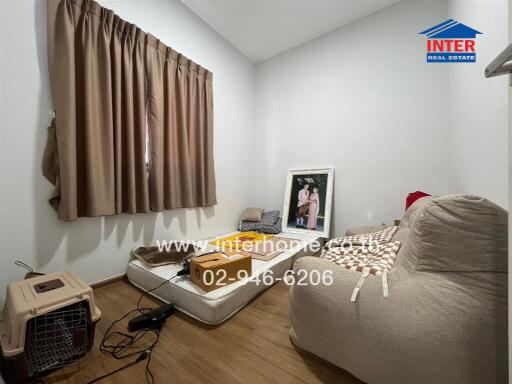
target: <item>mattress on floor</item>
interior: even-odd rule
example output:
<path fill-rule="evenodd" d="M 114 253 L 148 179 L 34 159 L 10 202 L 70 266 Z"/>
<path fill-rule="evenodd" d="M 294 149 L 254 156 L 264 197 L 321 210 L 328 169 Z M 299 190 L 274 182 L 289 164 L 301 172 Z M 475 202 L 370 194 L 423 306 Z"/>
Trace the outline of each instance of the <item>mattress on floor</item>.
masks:
<path fill-rule="evenodd" d="M 173 303 L 177 309 L 202 322 L 213 325 L 218 324 L 226 320 L 242 308 L 252 299 L 270 286 L 256 281 L 236 282 L 207 293 L 196 285 L 192 283 L 188 277 L 178 277 L 149 294 L 167 303 Z M 315 250 L 310 247 L 318 240 L 318 236 L 307 234 L 281 233 L 280 236 L 301 240 L 298 245 L 282 253 L 269 261 L 264 261 L 252 259 L 252 277 L 266 273 L 278 278 L 282 277 L 298 258 L 312 254 Z M 132 259 L 128 265 L 127 276 L 131 283 L 144 290 L 152 289 L 171 277 L 176 275 L 178 271 L 182 269 L 181 265 L 168 265 L 150 268 L 138 259 Z M 220 237 L 231 235 L 227 234 Z"/>

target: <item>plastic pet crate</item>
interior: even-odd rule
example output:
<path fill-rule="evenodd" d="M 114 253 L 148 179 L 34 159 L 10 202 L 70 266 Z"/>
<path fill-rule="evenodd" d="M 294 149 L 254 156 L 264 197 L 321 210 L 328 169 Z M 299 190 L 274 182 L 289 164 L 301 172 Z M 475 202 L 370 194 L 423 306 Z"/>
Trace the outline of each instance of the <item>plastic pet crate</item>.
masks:
<path fill-rule="evenodd" d="M 0 320 L 0 370 L 7 383 L 25 383 L 41 377 L 57 369 L 82 358 L 92 348 L 94 337 L 95 325 L 101 316 L 101 311 L 95 306 L 92 288 L 75 275 L 67 272 L 62 272 L 33 278 L 13 283 L 8 286 L 5 305 Z"/>

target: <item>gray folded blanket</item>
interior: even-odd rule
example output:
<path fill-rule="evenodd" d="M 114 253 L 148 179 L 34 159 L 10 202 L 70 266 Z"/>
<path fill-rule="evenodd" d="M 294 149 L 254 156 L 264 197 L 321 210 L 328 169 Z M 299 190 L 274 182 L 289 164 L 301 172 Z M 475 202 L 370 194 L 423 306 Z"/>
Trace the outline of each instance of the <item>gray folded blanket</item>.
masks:
<path fill-rule="evenodd" d="M 282 218 L 278 216 L 280 215 L 280 210 L 274 210 L 272 211 L 264 211 L 262 215 L 262 220 L 258 222 L 248 221 L 241 221 L 239 227 L 239 231 L 254 231 L 271 234 L 277 234 L 281 232 L 282 228 Z"/>

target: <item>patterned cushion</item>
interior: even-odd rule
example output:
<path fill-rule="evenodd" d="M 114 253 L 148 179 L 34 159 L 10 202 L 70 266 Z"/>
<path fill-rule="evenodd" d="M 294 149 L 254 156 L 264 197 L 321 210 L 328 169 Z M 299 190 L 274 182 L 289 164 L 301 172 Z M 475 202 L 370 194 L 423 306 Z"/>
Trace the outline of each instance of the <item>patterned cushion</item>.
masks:
<path fill-rule="evenodd" d="M 254 231 L 271 234 L 277 234 L 281 232 L 282 228 L 282 218 L 278 217 L 277 221 L 272 224 L 264 223 L 263 221 L 259 222 L 241 222 L 239 230 L 242 231 Z"/>
<path fill-rule="evenodd" d="M 375 232 L 342 237 L 333 239 L 326 243 L 324 247 L 324 250 L 335 247 L 359 245 L 375 245 L 375 246 L 387 243 L 389 243 L 396 232 L 398 228 L 397 226 L 391 226 Z"/>
<path fill-rule="evenodd" d="M 399 249 L 401 244 L 399 240 L 379 245 L 372 249 L 363 246 L 346 248 L 340 247 L 335 247 L 330 249 L 321 256 L 326 260 L 329 260 L 350 270 L 361 272 L 365 269 L 369 269 L 369 273 L 375 275 L 380 275 L 385 270 L 390 270 L 393 266 Z"/>

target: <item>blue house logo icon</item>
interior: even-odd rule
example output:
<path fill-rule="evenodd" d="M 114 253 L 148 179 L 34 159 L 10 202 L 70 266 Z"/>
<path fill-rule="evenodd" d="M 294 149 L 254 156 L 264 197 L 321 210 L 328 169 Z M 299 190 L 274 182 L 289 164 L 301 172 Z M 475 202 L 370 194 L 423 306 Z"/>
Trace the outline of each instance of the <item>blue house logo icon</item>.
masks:
<path fill-rule="evenodd" d="M 450 19 L 444 22 L 423 31 L 419 33 L 427 36 L 427 62 L 447 63 L 466 62 L 476 62 L 476 57 L 475 40 L 477 35 L 482 33 L 470 27 L 452 19 Z"/>

